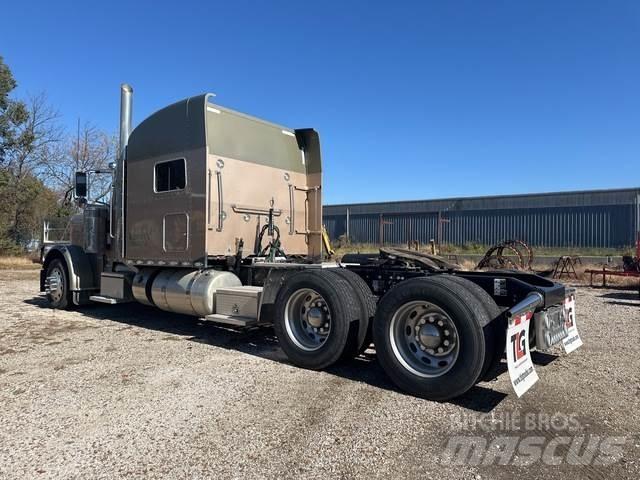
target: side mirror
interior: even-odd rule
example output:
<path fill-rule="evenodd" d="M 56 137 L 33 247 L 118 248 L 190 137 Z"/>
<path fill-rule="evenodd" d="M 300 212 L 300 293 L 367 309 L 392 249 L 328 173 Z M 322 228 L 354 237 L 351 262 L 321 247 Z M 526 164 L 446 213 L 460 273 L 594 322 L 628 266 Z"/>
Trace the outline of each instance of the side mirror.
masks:
<path fill-rule="evenodd" d="M 75 194 L 76 198 L 83 198 L 87 196 L 87 172 L 76 172 L 75 177 Z"/>

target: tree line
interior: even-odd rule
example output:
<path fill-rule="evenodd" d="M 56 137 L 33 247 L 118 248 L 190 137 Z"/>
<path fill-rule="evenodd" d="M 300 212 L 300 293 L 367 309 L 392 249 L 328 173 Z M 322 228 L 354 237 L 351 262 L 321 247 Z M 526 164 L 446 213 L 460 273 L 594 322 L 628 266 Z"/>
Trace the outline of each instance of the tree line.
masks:
<path fill-rule="evenodd" d="M 29 95 L 25 98 L 15 98 L 13 93 L 18 84 L 9 67 L 0 55 L 0 255 L 11 255 L 20 254 L 34 247 L 42 237 L 42 225 L 45 218 L 64 218 L 74 213 L 76 207 L 70 200 L 76 171 L 84 171 L 108 168 L 108 164 L 115 159 L 116 140 L 114 136 L 100 130 L 90 123 L 78 124 L 77 132 L 69 132 L 63 127 L 61 117 L 56 108 L 49 103 L 46 94 Z M 96 176 L 92 181 L 92 199 L 107 201 L 110 195 L 110 179 L 105 176 Z"/>

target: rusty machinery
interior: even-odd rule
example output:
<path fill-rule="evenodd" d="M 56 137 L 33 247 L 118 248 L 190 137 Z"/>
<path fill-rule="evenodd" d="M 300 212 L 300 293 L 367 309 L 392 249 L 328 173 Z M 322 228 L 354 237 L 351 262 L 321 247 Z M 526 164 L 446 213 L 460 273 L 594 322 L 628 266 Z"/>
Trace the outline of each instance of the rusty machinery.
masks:
<path fill-rule="evenodd" d="M 602 280 L 601 287 L 612 287 L 613 285 L 607 283 L 607 277 L 638 278 L 638 292 L 640 296 L 640 233 L 639 231 L 636 242 L 636 253 L 635 257 L 628 255 L 623 256 L 623 266 L 622 270 L 616 270 L 608 269 L 604 266 L 600 269 L 588 269 L 584 272 L 590 274 L 590 286 L 594 286 L 594 276 L 602 276 Z"/>
<path fill-rule="evenodd" d="M 526 242 L 516 239 L 509 239 L 501 242 L 489 248 L 476 267 L 476 270 L 487 269 L 503 269 L 532 271 L 533 252 L 530 246 Z"/>

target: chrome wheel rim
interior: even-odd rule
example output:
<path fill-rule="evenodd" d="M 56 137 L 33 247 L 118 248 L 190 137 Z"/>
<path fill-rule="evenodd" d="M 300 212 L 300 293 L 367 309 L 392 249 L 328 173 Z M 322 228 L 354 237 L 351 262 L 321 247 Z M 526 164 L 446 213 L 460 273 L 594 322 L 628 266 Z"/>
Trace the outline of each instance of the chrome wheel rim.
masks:
<path fill-rule="evenodd" d="M 457 329 L 453 321 L 443 309 L 431 303 L 424 301 L 413 301 L 400 306 L 393 315 L 389 327 L 389 336 L 392 349 L 397 360 L 408 370 L 415 375 L 422 377 L 437 377 L 445 374 L 452 368 L 457 359 L 459 351 L 459 338 Z"/>
<path fill-rule="evenodd" d="M 48 276 L 46 280 L 46 292 L 50 297 L 53 302 L 58 302 L 62 299 L 64 292 L 63 280 L 64 278 L 63 274 L 60 268 L 56 266 L 51 271 Z"/>
<path fill-rule="evenodd" d="M 332 325 L 331 314 L 326 301 L 319 293 L 312 289 L 304 288 L 296 291 L 289 297 L 285 309 L 285 325 L 287 334 L 291 341 L 299 348 L 305 351 L 314 351 L 321 348 L 330 334 Z"/>

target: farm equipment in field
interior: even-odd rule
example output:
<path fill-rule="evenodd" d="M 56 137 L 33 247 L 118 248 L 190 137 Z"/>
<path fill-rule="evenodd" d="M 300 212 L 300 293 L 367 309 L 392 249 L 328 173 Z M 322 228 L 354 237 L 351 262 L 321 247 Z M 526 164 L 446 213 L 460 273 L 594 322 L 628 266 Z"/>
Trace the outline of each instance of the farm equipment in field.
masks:
<path fill-rule="evenodd" d="M 346 256 L 341 263 L 324 262 L 323 241 L 330 250 L 322 225 L 322 173 L 319 135 L 312 129 L 290 129 L 213 104 L 213 94 L 190 97 L 157 111 L 132 130 L 132 89 L 124 84 L 121 91 L 120 149 L 114 166 L 111 201 L 108 205 L 87 201 L 86 176 L 78 172 L 75 196 L 82 211 L 73 217 L 69 242 L 48 244 L 43 256 L 40 286 L 52 308 L 74 308 L 94 301 L 109 305 L 134 302 L 237 327 L 271 324 L 289 361 L 302 368 L 324 369 L 341 360 L 357 356 L 373 343 L 383 369 L 401 389 L 428 399 L 443 400 L 459 396 L 492 373 L 506 351 L 513 386 L 519 396 L 536 381 L 528 347 L 546 349 L 563 342 L 568 351 L 579 345 L 574 319 L 574 294 L 562 285 L 527 272 L 464 272 L 440 258 L 409 250 L 385 249 L 375 254 Z"/>
<path fill-rule="evenodd" d="M 584 272 L 590 274 L 590 286 L 594 286 L 594 277 L 602 276 L 602 283 L 601 285 L 603 288 L 615 286 L 607 282 L 607 277 L 638 278 L 638 293 L 640 297 L 640 233 L 638 233 L 638 237 L 636 243 L 636 256 L 626 255 L 622 257 L 623 267 L 622 265 L 622 270 L 615 270 L 609 269 L 604 266 L 600 269 L 588 269 Z"/>
<path fill-rule="evenodd" d="M 477 270 L 486 269 L 507 269 L 528 271 L 532 271 L 533 257 L 533 251 L 527 243 L 521 240 L 515 239 L 503 241 L 489 248 L 476 267 Z"/>
<path fill-rule="evenodd" d="M 558 258 L 551 273 L 551 277 L 555 279 L 562 279 L 563 277 L 578 279 L 578 275 L 576 271 L 576 265 L 582 264 L 582 260 L 579 256 L 571 255 L 563 255 Z"/>
<path fill-rule="evenodd" d="M 623 259 L 623 270 L 626 272 L 635 272 L 640 274 L 640 231 L 637 236 L 636 245 L 636 253 L 635 257 L 630 256 L 623 256 L 622 261 Z"/>

